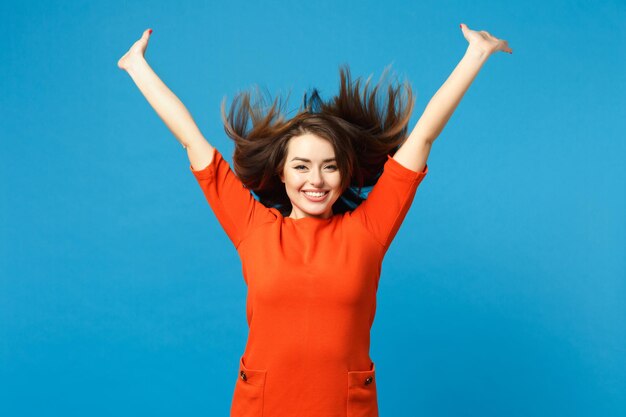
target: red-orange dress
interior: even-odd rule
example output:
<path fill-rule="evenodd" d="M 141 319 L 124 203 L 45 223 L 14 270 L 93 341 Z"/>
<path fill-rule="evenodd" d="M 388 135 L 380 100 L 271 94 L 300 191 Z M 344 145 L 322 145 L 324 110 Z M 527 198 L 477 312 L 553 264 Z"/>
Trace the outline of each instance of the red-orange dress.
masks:
<path fill-rule="evenodd" d="M 218 150 L 214 149 L 213 159 L 206 168 L 196 171 L 189 166 L 218 220 L 239 253 L 243 268 L 243 278 L 247 286 L 247 318 L 249 333 L 244 353 L 240 358 L 230 412 L 231 417 L 376 417 L 378 413 L 375 366 L 369 355 L 370 331 L 375 315 L 377 290 L 383 258 L 411 205 L 418 186 L 429 170 L 427 164 L 420 173 L 408 169 L 388 155 L 383 172 L 367 198 L 353 211 L 335 215 L 328 219 L 283 217 L 277 209 L 264 206 L 242 184 Z"/>

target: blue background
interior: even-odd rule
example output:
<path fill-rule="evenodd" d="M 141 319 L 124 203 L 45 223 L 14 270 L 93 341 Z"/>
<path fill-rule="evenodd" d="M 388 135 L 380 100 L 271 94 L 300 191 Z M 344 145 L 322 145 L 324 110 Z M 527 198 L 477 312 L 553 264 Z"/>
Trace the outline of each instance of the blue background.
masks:
<path fill-rule="evenodd" d="M 377 367 L 379 404 L 381 416 L 626 416 L 626 375 L 625 78 L 626 7 L 624 1 L 483 1 L 219 2 L 13 2 L 0 5 L 1 152 L 0 161 L 0 416 L 227 416 L 246 339 L 245 288 L 238 255 L 218 223 L 192 175 L 186 153 L 117 62 L 146 28 L 154 28 L 145 58 L 189 110 L 206 138 L 231 162 L 233 145 L 224 133 L 219 114 L 220 101 L 258 84 L 276 96 L 292 91 L 290 109 L 296 109 L 306 89 L 317 87 L 325 99 L 337 92 L 339 64 L 348 63 L 354 77 L 379 77 L 386 64 L 411 82 L 417 97 L 410 128 L 466 51 L 467 44 L 458 23 L 507 39 L 514 54 L 497 53 L 485 64 L 431 151 L 428 174 L 383 264 L 370 354 Z"/>

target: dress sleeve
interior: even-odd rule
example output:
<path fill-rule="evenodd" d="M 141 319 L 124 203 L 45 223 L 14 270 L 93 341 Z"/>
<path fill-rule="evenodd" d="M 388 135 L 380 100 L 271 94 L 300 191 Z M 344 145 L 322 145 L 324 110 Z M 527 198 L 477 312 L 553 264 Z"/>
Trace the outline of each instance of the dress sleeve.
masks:
<path fill-rule="evenodd" d="M 202 189 L 206 199 L 224 230 L 237 249 L 250 230 L 257 225 L 272 220 L 273 216 L 268 208 L 258 201 L 254 197 L 235 174 L 226 160 L 224 160 L 220 152 L 214 146 L 214 153 L 210 164 L 200 170 L 195 170 L 189 165 L 191 171 Z"/>
<path fill-rule="evenodd" d="M 386 252 L 400 227 L 413 201 L 417 188 L 428 172 L 428 164 L 419 172 L 413 171 L 403 166 L 390 155 L 387 155 L 387 160 L 383 168 L 383 172 L 367 197 L 351 214 L 358 220 L 383 247 Z"/>

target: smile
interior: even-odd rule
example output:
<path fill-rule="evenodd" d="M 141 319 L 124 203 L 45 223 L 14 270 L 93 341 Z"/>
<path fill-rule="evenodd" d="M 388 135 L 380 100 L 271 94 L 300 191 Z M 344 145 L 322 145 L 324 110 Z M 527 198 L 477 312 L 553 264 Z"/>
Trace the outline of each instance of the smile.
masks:
<path fill-rule="evenodd" d="M 327 191 L 322 194 L 323 193 L 318 193 L 302 192 L 309 201 L 316 202 L 320 202 L 324 200 L 325 200 L 329 193 L 328 191 Z"/>

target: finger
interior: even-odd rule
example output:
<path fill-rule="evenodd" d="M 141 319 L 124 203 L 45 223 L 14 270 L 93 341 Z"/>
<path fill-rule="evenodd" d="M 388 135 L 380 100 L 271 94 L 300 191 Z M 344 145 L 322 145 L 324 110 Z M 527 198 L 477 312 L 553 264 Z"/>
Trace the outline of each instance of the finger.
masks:
<path fill-rule="evenodd" d="M 513 53 L 511 48 L 509 46 L 507 41 L 506 40 L 502 40 L 502 50 L 511 54 Z"/>

